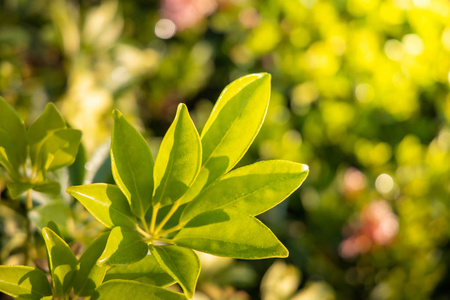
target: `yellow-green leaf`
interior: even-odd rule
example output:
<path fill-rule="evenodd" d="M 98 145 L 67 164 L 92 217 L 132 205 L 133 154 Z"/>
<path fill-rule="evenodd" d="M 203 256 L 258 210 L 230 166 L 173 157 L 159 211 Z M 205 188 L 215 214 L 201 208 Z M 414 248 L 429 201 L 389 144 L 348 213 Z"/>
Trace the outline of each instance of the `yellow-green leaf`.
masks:
<path fill-rule="evenodd" d="M 0 265 L 0 291 L 13 297 L 17 297 L 23 299 L 31 299 L 33 300 L 52 295 L 51 287 L 45 274 L 42 270 L 36 268 L 25 266 L 10 266 Z"/>

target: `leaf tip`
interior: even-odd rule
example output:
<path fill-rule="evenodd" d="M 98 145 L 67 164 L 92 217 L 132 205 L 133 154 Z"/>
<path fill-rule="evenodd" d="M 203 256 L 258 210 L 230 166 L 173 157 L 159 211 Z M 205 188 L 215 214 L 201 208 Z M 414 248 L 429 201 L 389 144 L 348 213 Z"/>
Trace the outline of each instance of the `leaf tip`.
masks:
<path fill-rule="evenodd" d="M 122 117 L 123 116 L 121 112 L 119 110 L 115 109 L 113 111 L 113 116 L 114 120 L 116 120 Z"/>

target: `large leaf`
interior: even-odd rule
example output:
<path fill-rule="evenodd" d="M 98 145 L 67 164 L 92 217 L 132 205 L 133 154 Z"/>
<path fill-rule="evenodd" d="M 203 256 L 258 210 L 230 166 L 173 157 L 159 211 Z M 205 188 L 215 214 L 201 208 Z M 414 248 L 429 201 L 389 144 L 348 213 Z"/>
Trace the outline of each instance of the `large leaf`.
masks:
<path fill-rule="evenodd" d="M 32 123 L 28 129 L 28 140 L 30 147 L 30 155 L 32 164 L 35 165 L 38 158 L 38 154 L 44 140 L 48 135 L 57 130 L 64 129 L 66 128 L 66 124 L 63 118 L 53 103 L 48 103 L 42 114 Z"/>
<path fill-rule="evenodd" d="M 18 170 L 20 166 L 25 163 L 27 155 L 27 137 L 24 123 L 12 106 L 1 97 L 0 98 L 0 130 L 8 134 L 9 138 L 5 139 L 6 134 L 0 134 L 0 160 L 3 164 L 4 156 L 7 156 L 9 162 L 14 169 Z"/>
<path fill-rule="evenodd" d="M 203 129 L 201 136 L 202 147 L 203 151 L 202 156 L 202 167 L 196 180 L 182 200 L 187 202 L 196 196 L 202 188 L 209 184 L 232 168 L 243 156 L 253 141 L 260 129 L 265 117 L 269 103 L 270 93 L 270 75 L 265 73 L 244 76 L 233 82 L 224 89 L 214 107 L 212 112 Z"/>
<path fill-rule="evenodd" d="M 136 219 L 132 214 L 128 203 L 125 197 L 117 186 L 108 184 L 98 183 L 94 184 L 69 187 L 66 191 L 75 198 L 99 221 L 108 228 L 112 228 L 114 226 L 119 226 L 136 227 Z"/>
<path fill-rule="evenodd" d="M 152 175 L 153 169 L 153 159 L 148 145 L 144 138 L 139 133 L 123 116 L 119 111 L 114 110 L 114 125 L 112 134 L 111 149 L 111 161 L 113 177 L 116 183 L 129 201 L 131 207 L 131 211 L 139 218 L 143 218 L 147 210 L 151 204 L 151 199 L 153 191 L 153 179 Z"/>
<path fill-rule="evenodd" d="M 201 166 L 201 144 L 199 136 L 195 127 L 189 115 L 187 108 L 184 104 L 179 104 L 175 119 L 164 137 L 155 162 L 154 176 L 155 192 L 153 203 L 160 203 L 165 206 L 172 203 L 178 199 L 184 194 L 195 178 Z"/>
<path fill-rule="evenodd" d="M 40 299 L 43 297 L 52 295 L 51 287 L 45 274 L 42 270 L 36 268 L 25 266 L 8 266 L 0 265 L 0 291 L 14 297 L 18 297 L 24 299 Z"/>
<path fill-rule="evenodd" d="M 234 210 L 215 210 L 200 214 L 187 223 L 174 238 L 174 244 L 219 256 L 247 259 L 258 259 L 274 257 L 288 257 L 288 251 L 268 228 L 253 216 L 247 215 Z"/>
<path fill-rule="evenodd" d="M 188 297 L 189 298 L 193 297 L 199 274 L 200 274 L 200 262 L 198 256 L 190 249 L 174 245 L 160 246 L 149 245 L 150 252 L 154 255 L 156 259 L 162 268 L 178 282 Z"/>
<path fill-rule="evenodd" d="M 145 258 L 135 263 L 124 265 L 120 265 L 111 267 L 107 272 L 104 280 L 106 281 L 114 279 L 122 279 L 138 281 L 149 284 L 162 287 L 167 286 L 172 284 L 176 281 L 165 271 L 161 267 L 153 255 L 147 255 Z"/>
<path fill-rule="evenodd" d="M 52 277 L 52 282 L 55 296 L 59 298 L 63 298 L 69 294 L 72 287 L 72 283 L 75 278 L 78 267 L 79 269 L 78 261 L 70 248 L 61 237 L 60 237 L 49 228 L 45 227 L 42 231 L 47 250 L 49 265 Z"/>
<path fill-rule="evenodd" d="M 80 268 L 76 275 L 73 285 L 75 294 L 82 297 L 86 297 L 92 295 L 96 287 L 102 283 L 108 267 L 98 266 L 96 261 L 99 259 L 105 248 L 109 234 L 110 233 L 105 233 L 95 240 L 91 246 L 84 252 L 80 259 Z"/>
<path fill-rule="evenodd" d="M 139 233 L 133 230 L 132 230 L 118 226 L 111 230 L 105 249 L 100 257 L 98 261 L 98 265 L 119 265 L 137 262 L 145 257 L 148 251 L 147 244 Z"/>
<path fill-rule="evenodd" d="M 186 222 L 201 213 L 212 210 L 221 208 L 225 209 L 230 208 L 235 208 L 240 211 L 252 215 L 257 215 L 271 208 L 282 201 L 300 186 L 305 179 L 308 173 L 308 168 L 306 165 L 285 161 L 276 160 L 278 161 L 263 161 L 234 170 L 227 174 L 204 190 L 186 207 L 182 214 L 181 221 Z"/>
<path fill-rule="evenodd" d="M 93 300 L 126 299 L 132 298 L 134 300 L 186 300 L 184 295 L 158 287 L 143 283 L 126 280 L 111 280 L 102 284 L 96 289 L 96 293 L 90 298 Z"/>

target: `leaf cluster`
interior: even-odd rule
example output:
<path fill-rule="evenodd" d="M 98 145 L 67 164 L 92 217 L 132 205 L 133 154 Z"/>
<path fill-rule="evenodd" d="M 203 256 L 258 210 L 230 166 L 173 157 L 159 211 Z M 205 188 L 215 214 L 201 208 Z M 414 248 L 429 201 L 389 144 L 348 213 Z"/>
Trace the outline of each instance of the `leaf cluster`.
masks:
<path fill-rule="evenodd" d="M 248 149 L 261 127 L 268 107 L 270 95 L 270 74 L 251 74 L 236 80 L 223 90 L 200 136 L 185 105 L 180 104 L 173 122 L 163 139 L 157 156 L 154 161 L 148 143 L 118 110 L 113 112 L 114 122 L 111 144 L 111 166 L 115 184 L 97 183 L 68 187 L 67 192 L 78 200 L 97 220 L 110 230 L 95 241 L 78 261 L 64 241 L 49 227 L 43 229 L 52 279 L 54 296 L 61 299 L 86 296 L 96 299 L 122 298 L 131 294 L 138 299 L 184 299 L 193 297 L 201 266 L 195 250 L 219 256 L 247 259 L 261 259 L 273 257 L 287 257 L 288 251 L 272 232 L 256 216 L 280 203 L 301 185 L 308 173 L 308 166 L 283 160 L 263 161 L 232 170 Z M 14 296 L 20 296 L 24 293 L 38 299 L 49 296 L 51 289 L 43 285 L 38 289 L 33 289 L 33 282 L 23 280 L 33 275 L 33 281 L 43 281 L 43 273 L 34 268 L 3 267 L 6 271 L 16 274 L 12 277 L 13 286 L 18 290 L 2 288 Z M 182 288 L 184 294 L 163 288 L 176 282 Z"/>

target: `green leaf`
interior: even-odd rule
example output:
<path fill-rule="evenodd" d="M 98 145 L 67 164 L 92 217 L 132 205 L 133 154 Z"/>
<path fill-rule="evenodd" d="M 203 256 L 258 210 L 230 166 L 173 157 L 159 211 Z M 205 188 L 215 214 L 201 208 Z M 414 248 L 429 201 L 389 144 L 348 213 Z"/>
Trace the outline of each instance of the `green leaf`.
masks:
<path fill-rule="evenodd" d="M 97 183 L 88 185 L 74 186 L 67 188 L 67 193 L 74 197 L 100 222 L 107 227 L 111 228 L 114 226 L 123 226 L 135 228 L 137 224 L 135 218 L 132 214 L 128 203 L 125 197 L 117 186 L 108 184 Z"/>
<path fill-rule="evenodd" d="M 258 259 L 274 257 L 288 257 L 288 251 L 268 228 L 253 216 L 247 215 L 234 210 L 215 210 L 200 214 L 187 223 L 173 239 L 174 243 L 177 245 L 190 248 L 215 255 L 229 257 L 245 259 Z"/>
<path fill-rule="evenodd" d="M 74 278 L 79 267 L 78 262 L 72 251 L 62 238 L 57 235 L 49 228 L 45 227 L 42 231 L 47 250 L 49 264 L 49 268 L 51 272 L 53 287 L 55 296 L 59 298 L 63 298 L 69 294 L 71 290 Z"/>
<path fill-rule="evenodd" d="M 112 280 L 104 283 L 99 286 L 96 290 L 96 294 L 93 295 L 92 300 L 129 299 L 131 296 L 133 300 L 146 300 L 150 299 L 155 300 L 186 300 L 185 296 L 179 293 L 174 292 L 158 287 L 143 283 L 133 281 L 125 280 Z"/>
<path fill-rule="evenodd" d="M 132 280 L 150 284 L 152 285 L 164 287 L 175 283 L 175 280 L 168 274 L 163 270 L 153 255 L 146 255 L 145 258 L 135 263 L 124 265 L 120 265 L 111 267 L 107 272 L 104 280 L 106 281 L 114 279 L 121 279 Z"/>
<path fill-rule="evenodd" d="M 55 200 L 36 207 L 29 213 L 29 218 L 40 228 L 49 227 L 56 233 L 61 236 L 59 232 L 55 231 L 53 227 L 48 226 L 49 222 L 56 224 L 61 230 L 63 234 L 67 234 L 67 230 L 68 222 L 73 218 L 72 214 L 72 210 L 63 201 L 59 200 Z"/>
<path fill-rule="evenodd" d="M 16 181 L 20 181 L 20 174 L 17 163 L 13 163 L 10 159 L 14 152 L 14 143 L 10 135 L 4 130 L 0 128 L 0 163 L 6 170 L 11 178 Z"/>
<path fill-rule="evenodd" d="M 186 191 L 197 175 L 201 165 L 201 145 L 200 138 L 194 125 L 189 115 L 187 108 L 184 104 L 179 104 L 176 116 L 172 124 L 164 137 L 155 162 L 154 176 L 155 192 L 153 203 L 160 203 L 163 205 L 167 205 L 171 204 L 181 197 Z"/>
<path fill-rule="evenodd" d="M 200 262 L 198 256 L 190 249 L 174 245 L 164 246 L 157 246 L 149 245 L 150 251 L 162 268 L 178 282 L 186 294 L 188 298 L 192 298 L 194 294 L 199 274 L 200 274 Z"/>
<path fill-rule="evenodd" d="M 2 130 L 2 134 L 0 134 L 0 158 L 0 162 L 4 163 L 4 156 L 6 156 L 9 163 L 16 171 L 21 165 L 25 164 L 27 155 L 27 137 L 24 123 L 17 113 L 14 108 L 1 97 L 0 98 L 0 130 Z M 5 132 L 10 137 L 5 140 Z"/>
<path fill-rule="evenodd" d="M 308 166 L 287 161 L 275 160 L 273 161 L 263 161 L 231 171 L 205 189 L 192 201 L 187 206 L 183 212 L 180 222 L 186 222 L 201 213 L 216 209 L 226 209 L 235 208 L 240 211 L 252 215 L 257 215 L 271 208 L 281 202 L 299 187 L 305 179 L 308 173 Z"/>
<path fill-rule="evenodd" d="M 7 185 L 8 190 L 11 196 L 11 198 L 15 199 L 18 198 L 18 197 L 29 189 L 34 185 L 28 182 L 14 181 L 12 182 L 8 182 Z"/>
<path fill-rule="evenodd" d="M 130 203 L 131 210 L 138 218 L 143 218 L 151 203 L 151 199 L 153 191 L 153 159 L 148 144 L 138 131 L 127 121 L 119 111 L 115 110 L 113 114 L 114 118 L 114 122 L 111 145 L 111 161 L 113 176 L 116 183 L 122 191 Z"/>
<path fill-rule="evenodd" d="M 23 299 L 40 299 L 45 296 L 51 296 L 52 294 L 51 288 L 45 273 L 41 270 L 36 268 L 25 266 L 8 266 L 0 265 L 0 291 L 14 297 L 19 297 Z"/>
<path fill-rule="evenodd" d="M 258 133 L 263 122 L 267 111 L 270 95 L 270 75 L 265 73 L 246 75 L 233 82 L 224 89 L 214 107 L 212 112 L 203 129 L 201 136 L 202 147 L 203 151 L 202 156 L 202 166 L 199 174 L 196 180 L 183 199 L 184 202 L 191 200 L 200 192 L 200 190 L 231 169 L 232 169 L 245 153 Z"/>
<path fill-rule="evenodd" d="M 132 230 L 118 226 L 111 230 L 105 249 L 100 257 L 98 261 L 98 265 L 117 265 L 133 263 L 138 261 L 144 258 L 148 252 L 148 248 L 147 244 L 139 233 L 133 230 Z"/>
<path fill-rule="evenodd" d="M 84 252 L 80 259 L 80 268 L 76 275 L 73 285 L 75 294 L 82 297 L 86 297 L 92 295 L 96 287 L 100 285 L 104 278 L 108 267 L 97 266 L 97 262 L 104 250 L 110 233 L 105 233 L 95 240 L 91 246 Z"/>
<path fill-rule="evenodd" d="M 72 164 L 75 160 L 80 142 L 81 138 L 81 131 L 73 129 L 62 129 L 49 134 L 42 143 L 42 146 L 40 147 L 35 168 L 37 172 L 42 176 L 38 179 L 45 179 L 46 171 L 51 171 Z"/>
<path fill-rule="evenodd" d="M 41 182 L 33 184 L 33 190 L 43 193 L 49 194 L 52 195 L 59 195 L 60 193 L 61 188 L 59 183 L 54 181 L 45 181 Z"/>
<path fill-rule="evenodd" d="M 48 103 L 42 114 L 32 123 L 28 129 L 28 139 L 30 147 L 30 156 L 32 165 L 36 165 L 41 146 L 44 140 L 54 131 L 66 128 L 66 124 L 63 118 L 53 103 Z"/>

